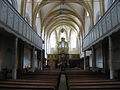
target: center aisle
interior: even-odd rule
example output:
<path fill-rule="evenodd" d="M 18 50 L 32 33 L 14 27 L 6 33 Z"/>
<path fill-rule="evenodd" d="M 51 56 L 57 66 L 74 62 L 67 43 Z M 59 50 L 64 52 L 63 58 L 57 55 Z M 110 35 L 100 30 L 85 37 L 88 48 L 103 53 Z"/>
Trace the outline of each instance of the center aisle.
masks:
<path fill-rule="evenodd" d="M 67 90 L 66 79 L 65 74 L 61 74 L 60 82 L 59 87 L 59 89 L 57 90 Z"/>

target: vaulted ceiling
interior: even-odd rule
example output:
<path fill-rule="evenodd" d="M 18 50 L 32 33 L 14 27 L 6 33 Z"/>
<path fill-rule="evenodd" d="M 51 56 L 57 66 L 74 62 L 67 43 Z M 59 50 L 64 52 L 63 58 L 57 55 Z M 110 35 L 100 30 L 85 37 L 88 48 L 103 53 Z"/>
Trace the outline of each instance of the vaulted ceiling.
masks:
<path fill-rule="evenodd" d="M 53 31 L 57 29 L 56 28 L 65 26 L 70 28 L 76 30 L 77 33 L 81 35 L 84 35 L 84 21 L 85 11 L 89 13 L 91 21 L 92 23 L 93 18 L 92 14 L 91 3 L 92 0 L 89 0 L 89 2 L 85 0 L 34 0 L 35 7 L 33 13 L 33 27 L 35 27 L 35 23 L 37 14 L 41 15 L 40 16 L 40 17 L 42 24 L 42 32 L 43 32 L 47 35 Z"/>

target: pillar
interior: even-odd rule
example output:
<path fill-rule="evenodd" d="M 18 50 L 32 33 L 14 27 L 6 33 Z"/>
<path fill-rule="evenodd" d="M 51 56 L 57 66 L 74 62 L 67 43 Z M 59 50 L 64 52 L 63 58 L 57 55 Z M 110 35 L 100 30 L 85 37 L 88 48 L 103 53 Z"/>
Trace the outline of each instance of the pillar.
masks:
<path fill-rule="evenodd" d="M 84 70 L 86 70 L 86 51 L 84 51 Z"/>
<path fill-rule="evenodd" d="M 102 51 L 103 63 L 103 72 L 105 72 L 106 68 L 105 63 L 106 65 L 106 60 L 105 51 L 105 47 L 102 41 Z"/>
<path fill-rule="evenodd" d="M 38 61 L 38 68 L 40 71 L 41 67 L 41 61 Z"/>
<path fill-rule="evenodd" d="M 37 54 L 38 64 L 38 68 L 40 71 L 41 67 L 41 51 L 39 50 L 37 50 Z"/>
<path fill-rule="evenodd" d="M 92 67 L 95 68 L 96 66 L 96 58 L 95 49 L 93 45 L 92 50 Z"/>
<path fill-rule="evenodd" d="M 110 79 L 114 79 L 113 72 L 112 59 L 112 38 L 113 37 L 109 36 L 109 61 L 110 73 Z"/>
<path fill-rule="evenodd" d="M 41 70 L 43 70 L 43 51 L 41 51 L 41 64 L 40 67 L 41 65 Z"/>
<path fill-rule="evenodd" d="M 14 51 L 15 49 L 14 53 L 15 53 L 14 59 L 14 63 L 12 71 L 12 79 L 15 79 L 13 80 L 17 79 L 17 70 L 18 58 L 18 38 L 16 37 L 14 42 L 16 43 L 14 43 L 15 45 L 14 44 L 15 48 Z"/>
<path fill-rule="evenodd" d="M 34 73 L 35 69 L 35 65 L 34 67 L 35 60 L 34 62 L 35 57 L 34 59 L 35 55 L 35 48 L 33 46 L 32 51 L 32 61 L 31 59 L 32 66 L 32 70 Z"/>

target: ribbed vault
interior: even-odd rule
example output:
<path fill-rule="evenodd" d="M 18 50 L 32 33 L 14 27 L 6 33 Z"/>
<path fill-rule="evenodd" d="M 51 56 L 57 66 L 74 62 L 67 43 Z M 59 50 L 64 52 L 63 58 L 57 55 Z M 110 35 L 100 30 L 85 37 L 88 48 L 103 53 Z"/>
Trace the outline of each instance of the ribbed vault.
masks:
<path fill-rule="evenodd" d="M 84 12 L 87 11 L 89 13 L 90 17 L 90 21 L 92 22 L 93 20 L 93 16 L 92 12 L 93 14 L 92 8 L 89 3 L 84 1 L 85 0 L 36 0 L 40 3 L 37 3 L 33 11 L 33 19 L 32 24 L 34 29 L 35 25 L 36 19 L 37 14 L 39 14 L 41 19 L 42 29 L 42 34 L 44 31 L 44 35 L 48 37 L 51 32 L 55 30 L 57 29 L 55 28 L 65 25 L 75 30 L 76 30 L 79 35 L 77 36 L 84 36 L 84 22 L 83 18 L 84 16 Z M 93 22 L 92 24 L 91 22 L 91 27 L 93 24 Z"/>

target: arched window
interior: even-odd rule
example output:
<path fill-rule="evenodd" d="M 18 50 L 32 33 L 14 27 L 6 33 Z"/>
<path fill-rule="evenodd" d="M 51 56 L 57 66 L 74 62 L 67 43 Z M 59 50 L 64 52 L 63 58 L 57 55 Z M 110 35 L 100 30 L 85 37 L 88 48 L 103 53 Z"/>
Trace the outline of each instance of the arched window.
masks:
<path fill-rule="evenodd" d="M 50 37 L 50 44 L 51 48 L 55 48 L 56 46 L 56 37 L 55 32 L 52 32 L 51 36 Z"/>
<path fill-rule="evenodd" d="M 65 30 L 63 29 L 61 29 L 59 33 L 60 33 L 60 40 L 61 42 L 61 38 L 65 38 L 65 42 L 67 38 L 66 37 L 67 35 L 65 34 L 67 34 Z"/>
<path fill-rule="evenodd" d="M 86 10 L 85 21 L 85 36 L 90 30 L 89 26 L 90 27 L 91 27 L 90 22 L 91 24 L 90 19 L 90 17 L 88 12 Z"/>
<path fill-rule="evenodd" d="M 76 34 L 73 30 L 71 33 L 71 48 L 76 48 Z"/>
<path fill-rule="evenodd" d="M 90 17 L 89 16 L 89 13 L 87 12 L 86 11 L 86 16 Z"/>

